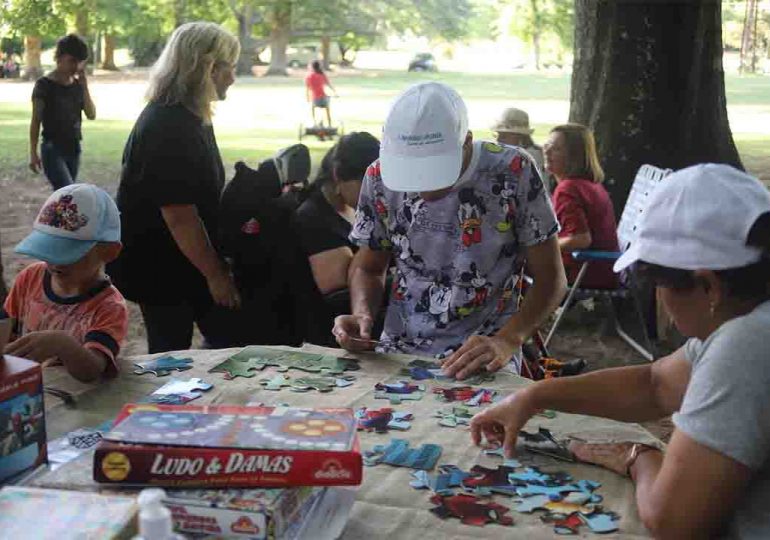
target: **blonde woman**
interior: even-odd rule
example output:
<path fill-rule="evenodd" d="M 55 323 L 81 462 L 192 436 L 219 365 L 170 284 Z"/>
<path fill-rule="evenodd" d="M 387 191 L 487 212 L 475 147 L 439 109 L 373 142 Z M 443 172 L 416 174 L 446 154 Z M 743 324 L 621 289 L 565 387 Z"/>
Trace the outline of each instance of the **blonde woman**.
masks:
<path fill-rule="evenodd" d="M 230 271 L 217 252 L 216 239 L 218 202 L 224 183 L 224 170 L 211 123 L 213 101 L 225 99 L 227 90 L 234 81 L 234 69 L 240 50 L 238 40 L 214 23 L 196 22 L 183 25 L 175 30 L 151 72 L 147 96 L 149 102 L 136 122 L 125 147 L 117 202 L 121 213 L 123 253 L 109 270 L 116 284 L 127 298 L 140 304 L 147 331 L 149 353 L 190 348 L 194 322 L 206 336 L 206 318 L 213 304 L 236 308 L 239 298 Z"/>
<path fill-rule="evenodd" d="M 585 126 L 578 124 L 563 124 L 552 129 L 548 140 L 544 146 L 545 168 L 555 179 L 557 184 L 553 194 L 554 209 L 561 227 L 558 241 L 569 283 L 573 282 L 579 270 L 579 264 L 574 261 L 571 252 L 577 250 L 618 251 L 618 241 L 616 233 L 616 220 L 612 203 L 606 190 L 603 186 L 604 173 L 599 163 L 593 133 Z M 617 277 L 612 273 L 611 263 L 591 263 L 580 286 L 591 288 L 617 288 Z"/>

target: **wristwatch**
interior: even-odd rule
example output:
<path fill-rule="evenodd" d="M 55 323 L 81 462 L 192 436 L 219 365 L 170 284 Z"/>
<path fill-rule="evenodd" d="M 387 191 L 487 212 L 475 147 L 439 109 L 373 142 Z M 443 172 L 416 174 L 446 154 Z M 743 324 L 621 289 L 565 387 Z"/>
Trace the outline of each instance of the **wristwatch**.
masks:
<path fill-rule="evenodd" d="M 631 448 L 630 452 L 629 457 L 626 462 L 626 475 L 631 478 L 631 468 L 634 464 L 640 455 L 645 452 L 656 449 L 656 447 L 640 443 L 634 443 Z"/>

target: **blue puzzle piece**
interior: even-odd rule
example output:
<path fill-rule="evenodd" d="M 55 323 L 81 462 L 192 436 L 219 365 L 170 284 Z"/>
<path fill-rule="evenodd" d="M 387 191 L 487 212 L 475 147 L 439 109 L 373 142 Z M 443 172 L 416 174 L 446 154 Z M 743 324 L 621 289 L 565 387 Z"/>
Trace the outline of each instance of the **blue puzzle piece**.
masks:
<path fill-rule="evenodd" d="M 543 495 L 548 496 L 551 501 L 561 501 L 564 497 L 566 493 L 580 491 L 580 490 L 576 485 L 572 484 L 557 486 L 544 486 L 529 484 L 528 485 L 519 487 L 516 488 L 516 492 L 519 496 L 526 497 L 534 495 Z"/>
<path fill-rule="evenodd" d="M 441 495 L 453 495 L 452 487 L 457 487 L 458 484 L 452 484 L 452 474 L 444 474 L 432 475 L 423 470 L 417 470 L 412 473 L 414 478 L 409 485 L 416 489 L 429 489 L 435 493 Z"/>
<path fill-rule="evenodd" d="M 539 509 L 545 509 L 545 505 L 551 501 L 547 495 L 535 495 L 533 496 L 516 500 L 517 505 L 513 508 L 518 512 L 525 513 L 530 513 Z"/>
<path fill-rule="evenodd" d="M 605 534 L 617 531 L 619 527 L 619 516 L 613 513 L 595 512 L 591 514 L 586 514 L 580 513 L 579 516 L 588 526 L 594 533 Z"/>
<path fill-rule="evenodd" d="M 364 464 L 370 466 L 383 463 L 395 466 L 399 466 L 425 470 L 429 470 L 433 468 L 440 457 L 442 450 L 440 446 L 433 444 L 424 444 L 417 448 L 410 448 L 407 441 L 399 439 L 392 439 L 388 445 L 377 445 L 370 451 L 364 453 Z"/>
<path fill-rule="evenodd" d="M 574 484 L 578 489 L 582 493 L 588 496 L 591 503 L 600 503 L 603 499 L 603 497 L 594 491 L 602 485 L 598 482 L 587 480 L 580 480 Z"/>
<path fill-rule="evenodd" d="M 173 371 L 184 371 L 192 368 L 192 358 L 177 358 L 170 356 L 162 356 L 149 361 L 134 364 L 138 369 L 134 369 L 134 374 L 140 375 L 147 373 L 153 373 L 158 377 L 167 376 Z"/>
<path fill-rule="evenodd" d="M 483 451 L 485 455 L 491 456 L 495 456 L 499 457 L 503 459 L 503 465 L 510 467 L 517 468 L 522 466 L 519 461 L 513 458 L 505 458 L 504 455 L 502 446 L 492 449 L 484 449 Z"/>
<path fill-rule="evenodd" d="M 547 474 L 542 473 L 538 470 L 533 468 L 526 468 L 524 472 L 520 472 L 509 474 L 509 479 L 512 483 L 529 484 L 546 485 L 551 477 Z"/>

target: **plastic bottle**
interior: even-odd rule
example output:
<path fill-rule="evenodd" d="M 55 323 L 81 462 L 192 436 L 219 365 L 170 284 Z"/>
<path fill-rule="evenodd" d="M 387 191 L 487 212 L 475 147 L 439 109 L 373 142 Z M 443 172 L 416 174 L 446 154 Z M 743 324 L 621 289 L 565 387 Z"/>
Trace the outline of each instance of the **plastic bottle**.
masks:
<path fill-rule="evenodd" d="M 148 488 L 143 490 L 138 494 L 139 514 L 139 535 L 135 536 L 133 540 L 184 540 L 184 536 L 177 534 L 173 532 L 173 523 L 171 513 L 162 503 L 166 496 L 165 491 L 159 488 Z"/>

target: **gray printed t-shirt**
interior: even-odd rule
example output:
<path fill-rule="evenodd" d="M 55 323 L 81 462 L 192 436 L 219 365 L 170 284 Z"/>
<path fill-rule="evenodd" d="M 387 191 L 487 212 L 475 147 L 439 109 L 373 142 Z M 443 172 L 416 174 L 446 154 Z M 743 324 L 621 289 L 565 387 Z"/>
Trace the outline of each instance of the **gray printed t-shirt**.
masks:
<path fill-rule="evenodd" d="M 468 336 L 475 334 L 491 335 L 502 327 L 516 310 L 515 290 L 517 274 L 522 265 L 523 247 L 541 243 L 557 233 L 558 225 L 549 197 L 528 155 L 512 147 L 504 147 L 488 142 L 475 142 L 470 165 L 448 195 L 436 201 L 425 201 L 416 193 L 395 192 L 386 188 L 381 180 L 379 160 L 369 167 L 364 179 L 351 240 L 358 245 L 393 252 L 396 266 L 380 349 L 384 351 L 429 355 L 447 354 L 459 348 Z"/>
<path fill-rule="evenodd" d="M 676 427 L 697 442 L 733 459 L 750 468 L 753 476 L 744 497 L 739 503 L 729 528 L 729 538 L 770 539 L 770 416 L 770 302 L 762 304 L 749 314 L 731 320 L 724 324 L 705 340 L 690 339 L 685 346 L 685 356 L 692 364 L 691 377 L 679 412 L 672 417 Z"/>

